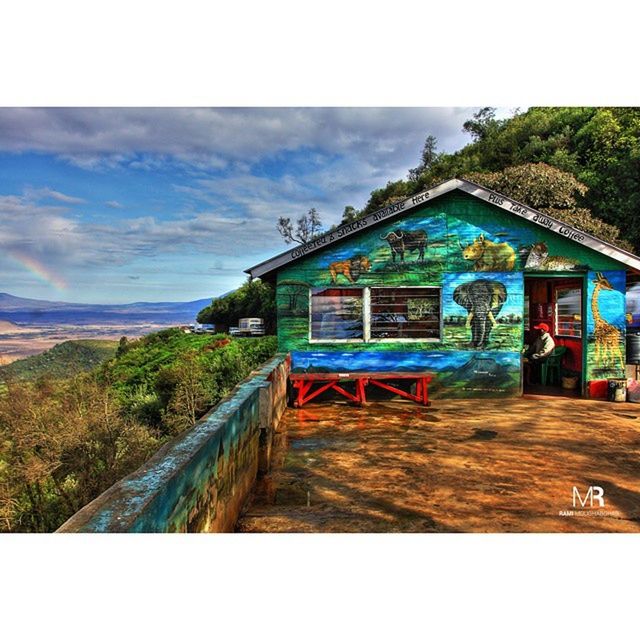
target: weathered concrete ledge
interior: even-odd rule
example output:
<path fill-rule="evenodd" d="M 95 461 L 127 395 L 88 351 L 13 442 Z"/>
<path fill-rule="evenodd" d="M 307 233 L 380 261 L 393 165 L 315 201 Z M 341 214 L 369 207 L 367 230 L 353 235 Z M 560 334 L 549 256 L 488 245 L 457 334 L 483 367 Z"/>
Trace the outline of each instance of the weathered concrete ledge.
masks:
<path fill-rule="evenodd" d="M 241 509 L 254 483 L 259 468 L 263 473 L 269 469 L 272 437 L 285 410 L 287 399 L 286 389 L 290 363 L 289 355 L 282 354 L 276 356 L 232 390 L 230 394 L 192 427 L 165 445 L 142 467 L 117 483 L 69 519 L 57 532 L 217 532 L 232 531 Z"/>

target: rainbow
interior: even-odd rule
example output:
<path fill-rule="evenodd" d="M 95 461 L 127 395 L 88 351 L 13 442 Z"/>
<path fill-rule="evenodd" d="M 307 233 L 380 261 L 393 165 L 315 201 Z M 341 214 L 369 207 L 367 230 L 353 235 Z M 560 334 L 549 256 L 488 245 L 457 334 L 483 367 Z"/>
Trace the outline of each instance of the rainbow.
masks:
<path fill-rule="evenodd" d="M 7 252 L 11 258 L 27 269 L 39 278 L 59 290 L 64 290 L 68 286 L 65 280 L 51 269 L 36 259 L 19 250 L 11 250 Z"/>

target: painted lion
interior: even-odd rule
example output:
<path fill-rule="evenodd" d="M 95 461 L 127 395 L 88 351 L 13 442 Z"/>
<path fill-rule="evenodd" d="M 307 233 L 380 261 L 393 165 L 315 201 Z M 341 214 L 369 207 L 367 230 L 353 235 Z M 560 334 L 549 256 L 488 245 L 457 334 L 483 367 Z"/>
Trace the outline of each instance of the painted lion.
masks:
<path fill-rule="evenodd" d="M 329 265 L 329 272 L 332 284 L 337 284 L 337 275 L 342 274 L 351 283 L 355 283 L 359 278 L 361 274 L 370 270 L 371 266 L 371 262 L 366 256 L 358 255 L 347 260 L 334 262 Z"/>

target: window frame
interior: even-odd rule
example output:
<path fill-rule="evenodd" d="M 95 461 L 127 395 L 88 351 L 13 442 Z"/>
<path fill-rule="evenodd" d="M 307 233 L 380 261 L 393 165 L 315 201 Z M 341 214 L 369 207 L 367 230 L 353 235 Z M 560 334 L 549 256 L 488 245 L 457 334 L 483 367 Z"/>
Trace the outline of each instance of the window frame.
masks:
<path fill-rule="evenodd" d="M 309 287 L 309 305 L 308 328 L 308 341 L 312 344 L 350 343 L 355 343 L 360 344 L 364 342 L 367 336 L 367 327 L 365 322 L 366 310 L 368 308 L 367 301 L 368 293 L 365 288 L 358 287 L 338 286 L 328 286 L 324 287 Z M 338 289 L 345 290 L 362 289 L 362 310 L 363 338 L 312 338 L 313 312 L 313 288 L 321 289 Z"/>
<path fill-rule="evenodd" d="M 555 286 L 554 291 L 553 309 L 554 317 L 554 336 L 556 337 L 582 340 L 584 332 L 583 319 L 583 290 L 582 285 L 570 284 Z M 579 292 L 580 300 L 579 310 L 580 322 L 579 335 L 564 334 L 559 332 L 559 318 L 561 314 L 558 313 L 558 293 L 564 291 L 571 291 L 575 290 Z M 574 320 L 573 322 L 578 322 Z"/>
<path fill-rule="evenodd" d="M 369 343 L 437 343 L 442 342 L 443 328 L 442 297 L 442 286 L 403 285 L 405 286 L 398 286 L 389 287 L 381 286 L 373 286 L 368 289 L 434 289 L 438 291 L 438 302 L 439 306 L 438 311 L 439 318 L 438 327 L 439 337 L 435 338 L 370 338 L 371 326 L 371 322 L 370 318 L 371 314 L 370 293 L 369 296 L 369 304 L 368 308 L 369 314 L 368 323 Z"/>
<path fill-rule="evenodd" d="M 400 343 L 441 343 L 443 339 L 444 319 L 442 304 L 442 285 L 403 285 L 399 286 L 372 286 L 362 287 L 362 306 L 363 338 L 347 338 L 325 339 L 312 337 L 313 287 L 309 287 L 308 343 L 313 344 L 353 343 L 358 344 Z M 437 289 L 439 305 L 439 337 L 435 338 L 371 338 L 371 289 Z M 324 287 L 324 288 L 341 289 L 353 289 L 358 287 L 340 286 Z"/>

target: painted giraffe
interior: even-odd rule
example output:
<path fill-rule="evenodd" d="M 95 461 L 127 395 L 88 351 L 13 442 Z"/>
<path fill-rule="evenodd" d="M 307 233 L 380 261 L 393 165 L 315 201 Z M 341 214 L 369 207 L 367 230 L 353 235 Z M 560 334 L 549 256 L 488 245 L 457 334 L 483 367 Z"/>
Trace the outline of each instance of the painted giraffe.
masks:
<path fill-rule="evenodd" d="M 602 367 L 604 362 L 608 360 L 613 365 L 619 359 L 621 370 L 625 370 L 624 358 L 620 347 L 621 335 L 621 331 L 613 325 L 602 318 L 599 308 L 598 299 L 601 290 L 614 290 L 614 288 L 605 276 L 598 272 L 594 280 L 595 286 L 592 297 L 591 306 L 594 322 L 595 354 L 595 358 L 596 366 Z"/>

